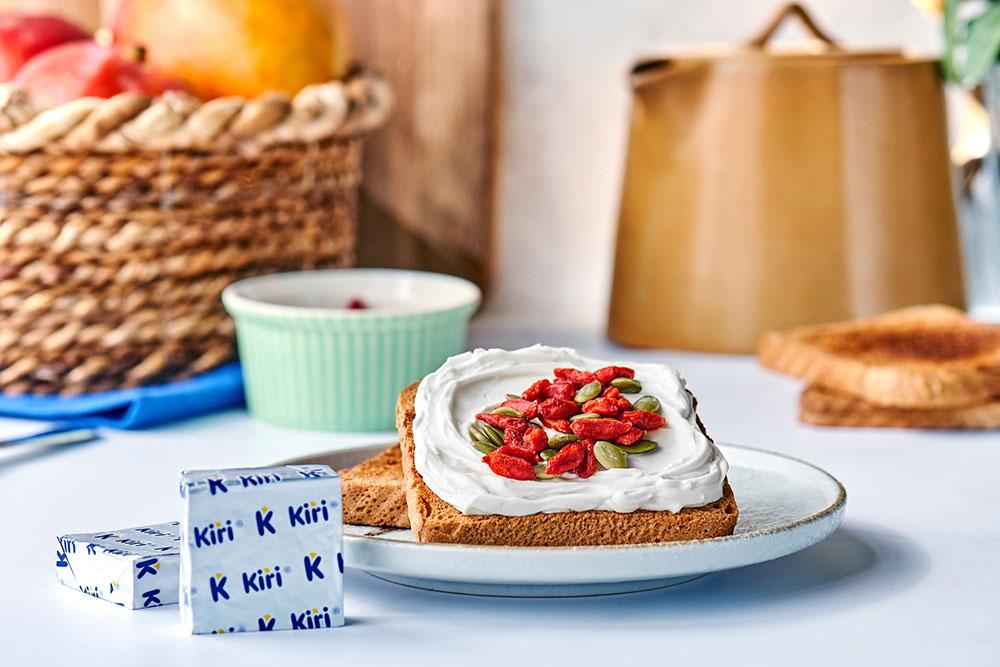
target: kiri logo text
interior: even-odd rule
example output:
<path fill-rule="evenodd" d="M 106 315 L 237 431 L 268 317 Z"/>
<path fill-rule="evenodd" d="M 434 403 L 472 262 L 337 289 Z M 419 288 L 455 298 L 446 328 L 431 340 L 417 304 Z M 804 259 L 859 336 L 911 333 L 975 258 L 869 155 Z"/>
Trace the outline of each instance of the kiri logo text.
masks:
<path fill-rule="evenodd" d="M 303 558 L 304 566 L 304 571 L 306 575 L 307 581 L 311 582 L 314 579 L 325 579 L 324 575 L 319 566 L 323 558 L 314 552 L 312 552 Z"/>
<path fill-rule="evenodd" d="M 292 528 L 299 526 L 311 525 L 322 522 L 326 522 L 330 520 L 330 509 L 325 499 L 318 502 L 314 501 L 308 501 L 298 505 L 288 507 L 289 524 Z"/>
<path fill-rule="evenodd" d="M 228 542 L 233 542 L 235 539 L 235 532 L 231 520 L 226 520 L 225 522 L 217 521 L 210 523 L 206 526 L 193 528 L 194 544 L 196 548 L 208 547 Z"/>
<path fill-rule="evenodd" d="M 282 478 L 276 473 L 269 473 L 262 475 L 257 474 L 251 475 L 240 475 L 239 479 L 244 488 L 260 486 L 268 484 L 280 482 Z"/>
<path fill-rule="evenodd" d="M 221 599 L 229 600 L 230 596 L 226 590 L 227 577 L 217 572 L 214 576 L 209 579 L 210 587 L 210 594 L 213 602 L 217 602 Z"/>
<path fill-rule="evenodd" d="M 265 506 L 255 512 L 255 520 L 257 531 L 260 537 L 268 533 L 275 535 L 276 531 L 271 522 L 274 513 Z"/>
<path fill-rule="evenodd" d="M 138 571 L 136 579 L 141 579 L 147 575 L 155 576 L 160 568 L 157 558 L 149 558 L 135 562 L 135 567 Z"/>
<path fill-rule="evenodd" d="M 294 612 L 290 613 L 291 630 L 300 630 L 326 628 L 332 628 L 332 622 L 328 607 L 324 606 L 321 609 L 317 608 L 310 609 L 298 614 Z"/>
<path fill-rule="evenodd" d="M 242 573 L 242 581 L 245 594 L 250 594 L 282 587 L 283 583 L 280 567 L 276 565 L 273 569 L 265 567 L 252 571 Z"/>
<path fill-rule="evenodd" d="M 229 491 L 226 487 L 224 479 L 212 478 L 208 478 L 207 480 L 209 493 L 214 496 L 218 493 L 226 493 Z"/>

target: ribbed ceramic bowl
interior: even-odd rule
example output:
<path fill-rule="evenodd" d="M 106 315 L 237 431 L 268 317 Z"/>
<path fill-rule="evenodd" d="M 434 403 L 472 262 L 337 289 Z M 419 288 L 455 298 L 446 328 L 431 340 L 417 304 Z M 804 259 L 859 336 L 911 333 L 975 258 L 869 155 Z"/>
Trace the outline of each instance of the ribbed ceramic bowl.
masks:
<path fill-rule="evenodd" d="M 224 289 L 222 300 L 235 322 L 249 410 L 262 420 L 283 426 L 326 431 L 379 431 L 393 428 L 396 396 L 405 386 L 439 367 L 450 356 L 465 350 L 469 320 L 481 300 L 479 288 L 461 278 L 424 272 L 382 269 L 340 269 L 277 274 L 241 280 Z M 355 310 L 346 308 L 346 304 L 357 297 L 369 307 Z"/>

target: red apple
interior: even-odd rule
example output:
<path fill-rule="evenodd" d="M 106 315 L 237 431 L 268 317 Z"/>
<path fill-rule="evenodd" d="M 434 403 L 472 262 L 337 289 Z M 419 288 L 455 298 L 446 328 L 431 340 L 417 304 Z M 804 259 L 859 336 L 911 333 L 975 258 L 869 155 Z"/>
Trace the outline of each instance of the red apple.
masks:
<path fill-rule="evenodd" d="M 37 54 L 59 44 L 77 40 L 87 39 L 89 35 L 79 27 L 59 17 L 42 15 L 22 15 L 7 13 L 0 13 L 0 81 L 9 81 L 24 63 Z"/>
<path fill-rule="evenodd" d="M 184 89 L 181 84 L 144 65 L 138 48 L 113 45 L 105 47 L 91 40 L 81 40 L 54 47 L 35 56 L 17 72 L 14 81 L 29 94 L 34 101 L 43 106 L 53 106 L 75 99 L 88 96 L 106 98 L 129 90 L 155 96 L 169 89 Z"/>

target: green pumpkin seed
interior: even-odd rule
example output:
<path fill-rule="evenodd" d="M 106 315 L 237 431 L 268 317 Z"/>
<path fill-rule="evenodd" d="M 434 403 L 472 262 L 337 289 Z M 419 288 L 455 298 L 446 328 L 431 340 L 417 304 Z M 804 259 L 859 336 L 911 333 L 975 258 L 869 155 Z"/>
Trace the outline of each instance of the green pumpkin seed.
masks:
<path fill-rule="evenodd" d="M 551 475 L 546 472 L 546 466 L 541 464 L 533 466 L 534 471 L 537 479 L 552 479 L 558 477 L 557 475 Z"/>
<path fill-rule="evenodd" d="M 474 449 L 484 454 L 489 454 L 496 450 L 497 448 L 490 444 L 480 441 L 473 441 L 472 445 Z"/>
<path fill-rule="evenodd" d="M 505 395 L 508 401 L 509 400 L 520 400 L 521 396 L 517 394 L 507 393 Z"/>
<path fill-rule="evenodd" d="M 523 418 L 523 414 L 515 409 L 510 407 L 505 406 L 501 406 L 491 411 L 491 415 L 492 414 L 518 418 Z"/>
<path fill-rule="evenodd" d="M 655 397 L 646 395 L 638 399 L 633 403 L 633 407 L 637 410 L 645 411 L 659 414 L 661 410 L 660 402 Z"/>
<path fill-rule="evenodd" d="M 655 441 L 643 440 L 630 445 L 620 446 L 618 447 L 628 454 L 641 454 L 653 451 L 658 449 L 658 445 Z"/>
<path fill-rule="evenodd" d="M 578 440 L 577 436 L 570 434 L 557 434 L 549 438 L 548 443 L 550 449 L 557 450 L 569 444 Z"/>
<path fill-rule="evenodd" d="M 480 422 L 479 421 L 478 426 L 480 430 L 486 437 L 490 444 L 492 444 L 498 447 L 503 445 L 503 431 L 491 425 Z"/>
<path fill-rule="evenodd" d="M 548 448 L 543 450 L 539 454 L 543 460 L 548 460 L 554 456 L 558 453 L 557 449 Z"/>
<path fill-rule="evenodd" d="M 600 394 L 602 387 L 601 382 L 596 380 L 582 386 L 575 395 L 574 400 L 579 403 L 589 401 L 595 398 Z"/>
<path fill-rule="evenodd" d="M 594 448 L 594 454 L 598 462 L 606 469 L 621 468 L 628 468 L 628 458 L 624 451 L 614 444 L 607 441 L 596 441 Z"/>
<path fill-rule="evenodd" d="M 594 413 L 582 413 L 574 415 L 569 418 L 570 423 L 574 422 L 580 419 L 591 419 L 600 418 L 601 415 Z"/>
<path fill-rule="evenodd" d="M 642 388 L 641 383 L 631 378 L 623 377 L 612 379 L 611 385 L 616 388 L 622 393 L 631 394 L 640 392 Z"/>
<path fill-rule="evenodd" d="M 490 443 L 489 438 L 478 428 L 474 425 L 470 425 L 468 432 L 470 436 L 474 442 L 479 442 Z"/>

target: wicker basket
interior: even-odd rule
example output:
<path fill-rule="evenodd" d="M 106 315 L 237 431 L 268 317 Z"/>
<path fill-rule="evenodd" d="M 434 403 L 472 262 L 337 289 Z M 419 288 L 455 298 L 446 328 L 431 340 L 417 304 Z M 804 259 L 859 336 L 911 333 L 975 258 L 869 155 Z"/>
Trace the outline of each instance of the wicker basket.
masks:
<path fill-rule="evenodd" d="M 81 393 L 174 380 L 206 370 L 234 358 L 233 325 L 218 299 L 224 285 L 249 275 L 286 270 L 351 265 L 355 254 L 356 200 L 363 136 L 385 121 L 392 97 L 381 78 L 360 71 L 346 81 L 308 87 L 293 98 L 273 93 L 250 100 L 224 98 L 202 103 L 186 95 L 171 93 L 155 99 L 127 93 L 108 100 L 82 99 L 40 112 L 21 91 L 0 87 L 0 391 L 7 393 Z"/>

